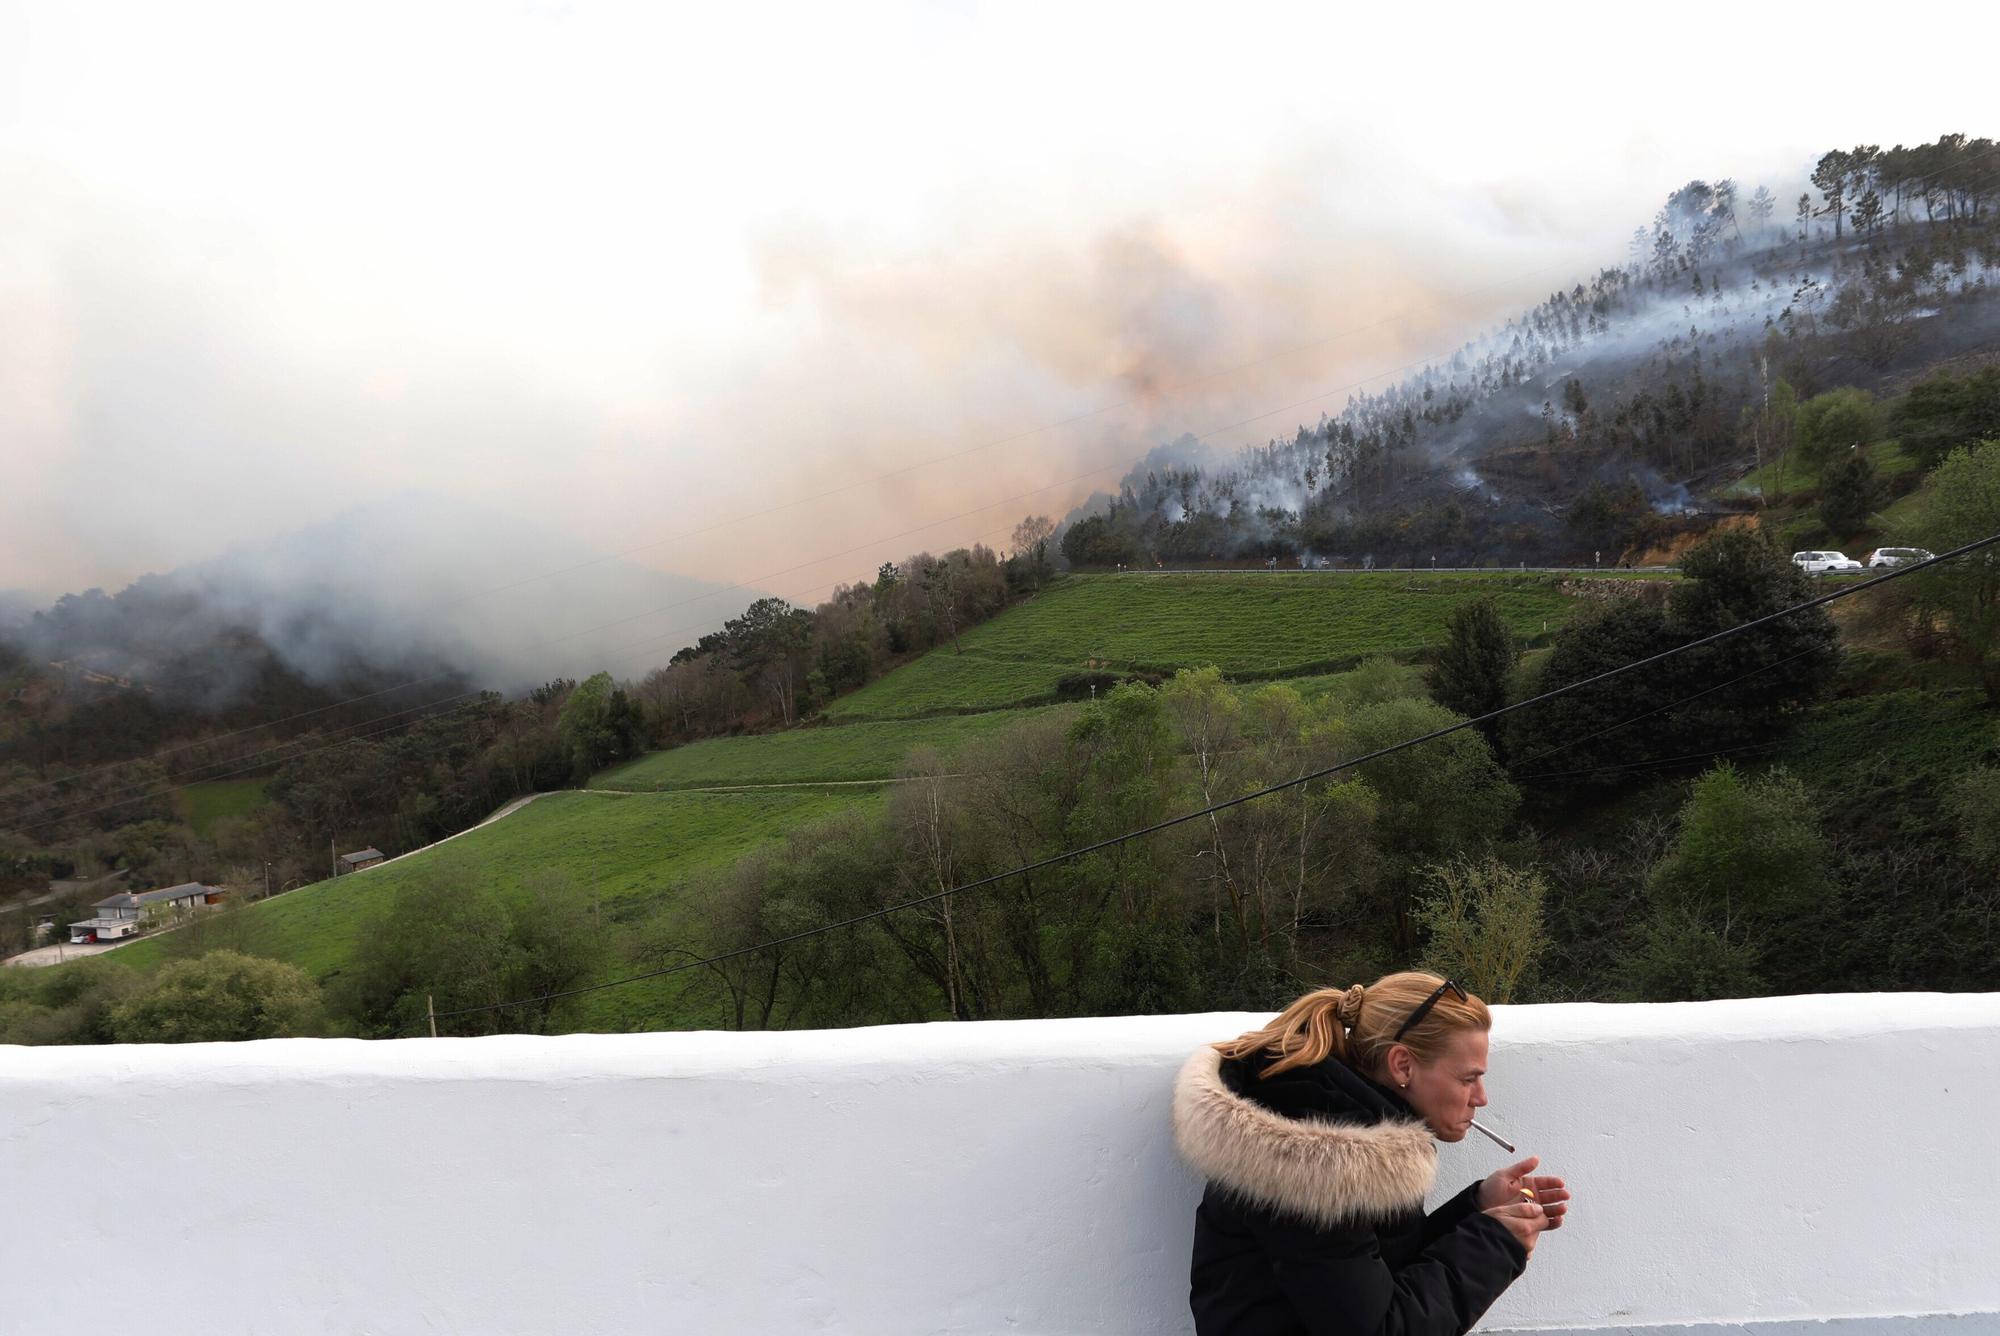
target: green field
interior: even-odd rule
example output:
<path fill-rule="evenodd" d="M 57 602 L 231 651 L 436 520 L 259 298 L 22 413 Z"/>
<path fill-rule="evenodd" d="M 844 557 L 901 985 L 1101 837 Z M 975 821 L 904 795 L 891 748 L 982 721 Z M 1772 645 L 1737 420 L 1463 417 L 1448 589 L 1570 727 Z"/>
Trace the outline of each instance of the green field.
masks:
<path fill-rule="evenodd" d="M 1033 714 L 1069 718 L 1079 706 L 1047 703 L 1063 675 L 1084 672 L 1158 671 L 1214 663 L 1249 691 L 1280 677 L 1308 698 L 1340 689 L 1347 668 L 1371 655 L 1411 655 L 1437 642 L 1454 606 L 1489 592 L 1522 634 L 1535 639 L 1593 603 L 1562 594 L 1559 576 L 1383 573 L 1072 576 L 963 637 L 965 653 L 939 648 L 827 708 L 820 724 L 771 734 L 712 739 L 650 755 L 597 776 L 589 787 L 619 792 L 548 794 L 491 826 L 367 872 L 307 887 L 236 910 L 230 927 L 252 951 L 295 962 L 323 980 L 335 977 L 374 915 L 410 884 L 473 880 L 511 890 L 542 869 L 562 869 L 597 897 L 606 931 L 623 941 L 673 903 L 678 882 L 837 812 L 875 808 L 913 748 L 930 745 L 948 756 Z M 609 989 L 588 999 L 580 1022 L 599 1030 L 714 1025 L 721 1021 L 683 995 L 683 978 Z M 210 822 L 253 807 L 263 797 L 260 783 L 200 785 L 188 797 L 189 811 Z M 110 957 L 143 972 L 169 958 L 177 943 L 171 935 L 123 947 Z M 604 968 L 607 981 L 635 969 L 626 952 L 614 950 Z"/>
<path fill-rule="evenodd" d="M 372 916 L 402 888 L 421 880 L 473 879 L 517 890 L 529 876 L 549 868 L 565 870 L 600 898 L 606 924 L 641 921 L 669 903 L 679 878 L 725 863 L 802 825 L 880 800 L 870 789 L 830 791 L 797 790 L 722 794 L 637 793 L 627 796 L 567 793 L 548 794 L 490 827 L 356 875 L 322 881 L 236 911 L 247 949 L 297 964 L 323 980 L 337 973 Z M 106 956 L 136 970 L 149 971 L 170 958 L 171 934 L 134 943 Z M 605 1014 L 613 1021 L 628 1004 L 607 992 Z M 606 977 L 629 971 L 629 963 L 619 958 Z"/>
<path fill-rule="evenodd" d="M 659 752 L 597 775 L 590 787 L 636 791 L 674 790 L 711 786 L 869 781 L 894 778 L 912 749 L 929 745 L 950 756 L 969 741 L 990 737 L 1025 715 L 1073 712 L 1074 706 L 1053 706 L 1040 710 L 856 723 L 838 727 L 801 728 L 775 734 L 709 739 Z"/>
<path fill-rule="evenodd" d="M 944 646 L 830 705 L 823 713 L 832 720 L 886 719 L 1005 708 L 1048 700 L 1061 677 L 1100 665 L 1109 671 L 1215 665 L 1231 676 L 1279 677 L 1321 672 L 1376 654 L 1414 652 L 1439 641 L 1450 610 L 1465 600 L 1491 593 L 1520 633 L 1539 636 L 1587 605 L 1560 592 L 1560 577 L 1528 574 L 1278 573 L 1071 576 L 962 637 L 963 654 Z"/>
<path fill-rule="evenodd" d="M 178 790 L 174 796 L 176 814 L 200 836 L 207 838 L 218 820 L 247 815 L 267 801 L 267 780 L 249 779 L 195 783 Z"/>

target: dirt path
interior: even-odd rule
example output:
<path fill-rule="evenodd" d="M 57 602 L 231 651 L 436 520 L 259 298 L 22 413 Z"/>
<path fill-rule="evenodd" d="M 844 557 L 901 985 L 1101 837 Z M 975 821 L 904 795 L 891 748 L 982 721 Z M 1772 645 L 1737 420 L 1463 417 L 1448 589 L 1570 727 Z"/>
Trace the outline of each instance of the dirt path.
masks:
<path fill-rule="evenodd" d="M 624 790 L 591 788 L 564 791 L 620 797 L 693 793 L 720 793 L 809 788 L 860 787 L 916 782 L 916 778 L 959 778 L 965 776 L 955 773 L 937 776 L 911 777 L 891 777 L 837 781 L 803 781 Z"/>
<path fill-rule="evenodd" d="M 114 942 L 75 944 L 65 942 L 32 949 L 1 961 L 0 966 L 11 967 L 39 967 L 50 966 L 104 953 L 143 939 L 140 935 Z"/>
<path fill-rule="evenodd" d="M 382 861 L 347 875 L 363 875 L 376 869 L 430 850 L 505 818 L 546 794 L 536 793 L 514 799 L 501 807 L 480 822 L 435 842 Z"/>

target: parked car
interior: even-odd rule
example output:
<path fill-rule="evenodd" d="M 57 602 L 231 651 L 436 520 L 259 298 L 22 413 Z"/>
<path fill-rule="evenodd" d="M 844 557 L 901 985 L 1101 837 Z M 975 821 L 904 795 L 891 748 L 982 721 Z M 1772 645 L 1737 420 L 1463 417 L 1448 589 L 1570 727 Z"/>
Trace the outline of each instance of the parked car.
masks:
<path fill-rule="evenodd" d="M 1859 571 L 1864 569 L 1863 564 L 1848 557 L 1839 551 L 1799 551 L 1792 556 L 1793 562 L 1806 572 L 1814 574 L 1848 571 Z"/>
<path fill-rule="evenodd" d="M 1871 569 L 1883 569 L 1932 559 L 1934 554 L 1924 549 L 1905 547 L 1878 548 L 1868 557 L 1867 566 Z"/>

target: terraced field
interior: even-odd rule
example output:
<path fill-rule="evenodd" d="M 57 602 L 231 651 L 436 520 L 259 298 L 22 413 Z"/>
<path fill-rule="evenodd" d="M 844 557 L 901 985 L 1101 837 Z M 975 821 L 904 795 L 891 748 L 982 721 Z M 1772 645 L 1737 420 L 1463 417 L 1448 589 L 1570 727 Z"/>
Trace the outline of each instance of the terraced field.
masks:
<path fill-rule="evenodd" d="M 1025 715 L 1069 714 L 1077 707 L 1061 705 L 1026 711 L 998 711 L 962 716 L 855 723 L 837 727 L 802 728 L 776 734 L 710 739 L 656 753 L 601 774 L 592 780 L 592 788 L 649 791 L 740 785 L 856 782 L 893 779 L 911 751 L 925 745 L 950 755 L 967 742 L 991 736 Z"/>
<path fill-rule="evenodd" d="M 1459 603 L 1490 592 L 1522 635 L 1538 637 L 1588 605 L 1561 592 L 1559 576 L 1524 574 L 1280 573 L 1073 576 L 963 636 L 963 654 L 941 648 L 830 705 L 824 713 L 829 720 L 852 721 L 1002 709 L 1047 701 L 1063 676 L 1103 665 L 1112 670 L 1216 665 L 1232 676 L 1278 677 L 1328 671 L 1376 654 L 1412 652 L 1439 641 L 1449 613 Z"/>

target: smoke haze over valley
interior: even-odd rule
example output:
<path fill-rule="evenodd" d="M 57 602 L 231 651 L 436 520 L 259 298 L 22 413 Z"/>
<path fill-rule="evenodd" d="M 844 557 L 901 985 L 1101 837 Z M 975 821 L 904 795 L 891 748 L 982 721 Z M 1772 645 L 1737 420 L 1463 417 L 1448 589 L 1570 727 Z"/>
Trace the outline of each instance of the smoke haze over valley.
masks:
<path fill-rule="evenodd" d="M 1794 40 L 1786 21 L 1734 11 L 1720 52 L 1697 13 L 1644 39 L 1658 57 L 1620 75 L 1614 105 L 1585 107 L 1630 41 L 1591 10 L 1531 31 L 1478 9 L 1431 19 L 1291 10 L 1224 32 L 1187 13 L 1106 11 L 1080 19 L 1054 44 L 1034 16 L 916 7 L 861 20 L 796 8 L 770 43 L 765 18 L 659 16 L 641 7 L 441 6 L 416 13 L 114 8 L 116 43 L 78 10 L 0 6 L 0 211 L 1 622 L 93 586 L 113 592 L 149 573 L 225 588 L 219 604 L 274 634 L 310 673 L 333 645 L 384 643 L 447 656 L 512 687 L 657 634 L 661 658 L 743 606 L 752 589 L 655 614 L 715 586 L 747 585 L 803 603 L 916 549 L 1003 542 L 1014 521 L 1112 491 L 1147 451 L 1192 435 L 1207 457 L 1281 439 L 1612 264 L 1664 193 L 1693 176 L 1767 185 L 1787 208 L 1824 142 L 1926 138 L 1977 116 L 1984 81 L 1954 48 L 1931 53 L 1922 99 L 1802 100 L 1775 55 Z M 1296 506 L 1303 476 L 1265 471 L 1247 505 Z M 1682 319 L 1666 301 L 1617 328 L 1646 347 Z M 1427 448 L 1475 495 L 1490 481 L 1442 438 Z M 1689 70 L 1722 77 L 1730 95 L 1688 106 Z M 1272 67 L 1279 50 L 1317 53 L 1297 72 Z M 623 552 L 559 582 L 522 580 Z"/>

